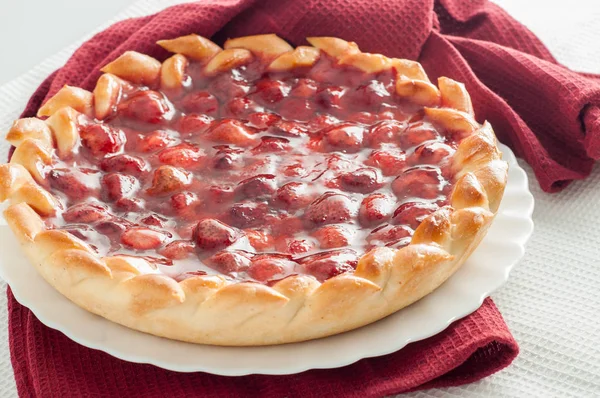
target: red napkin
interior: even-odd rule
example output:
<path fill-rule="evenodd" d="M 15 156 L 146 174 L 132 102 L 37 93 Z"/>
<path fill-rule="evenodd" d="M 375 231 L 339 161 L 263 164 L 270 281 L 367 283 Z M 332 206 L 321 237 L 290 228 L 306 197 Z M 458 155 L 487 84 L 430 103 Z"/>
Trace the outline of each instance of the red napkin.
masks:
<path fill-rule="evenodd" d="M 584 178 L 600 155 L 600 83 L 595 76 L 578 74 L 559 65 L 535 36 L 498 7 L 485 1 L 455 0 L 364 0 L 206 0 L 200 3 L 175 6 L 151 16 L 123 21 L 100 33 L 79 48 L 66 65 L 47 79 L 34 94 L 22 116 L 32 116 L 43 101 L 66 83 L 92 89 L 99 74 L 99 68 L 126 50 L 136 50 L 164 59 L 168 54 L 154 44 L 158 40 L 196 32 L 221 42 L 225 38 L 273 31 L 297 46 L 309 35 L 330 35 L 356 41 L 363 50 L 421 61 L 432 78 L 443 75 L 465 82 L 473 98 L 478 118 L 492 123 L 500 139 L 531 164 L 542 188 L 547 191 L 559 190 L 572 180 Z M 28 310 L 17 303 L 9 290 L 9 324 L 11 355 L 19 393 L 23 396 L 207 396 L 349 396 L 364 397 L 379 396 L 418 389 L 463 384 L 484 377 L 507 366 L 518 353 L 518 348 L 492 301 L 487 299 L 479 310 L 432 338 L 411 344 L 399 352 L 378 358 L 364 360 L 340 369 L 314 370 L 291 376 L 271 376 L 221 377 L 203 373 L 179 374 L 147 365 L 131 364 L 76 344 L 58 332 L 44 327 Z"/>
<path fill-rule="evenodd" d="M 9 289 L 10 350 L 18 391 L 22 397 L 128 397 L 132 398 L 173 397 L 277 397 L 378 397 L 420 389 L 451 386 L 472 382 L 506 367 L 517 355 L 518 347 L 491 299 L 487 299 L 478 311 L 466 318 L 453 324 L 445 331 L 431 338 L 411 344 L 396 353 L 376 358 L 362 360 L 352 365 L 337 369 L 313 370 L 294 375 L 278 376 L 255 375 L 239 377 L 216 376 L 205 373 L 179 373 L 168 371 L 149 365 L 135 364 L 119 360 L 107 354 L 78 345 L 59 332 L 42 325 L 28 309 L 17 303 Z"/>

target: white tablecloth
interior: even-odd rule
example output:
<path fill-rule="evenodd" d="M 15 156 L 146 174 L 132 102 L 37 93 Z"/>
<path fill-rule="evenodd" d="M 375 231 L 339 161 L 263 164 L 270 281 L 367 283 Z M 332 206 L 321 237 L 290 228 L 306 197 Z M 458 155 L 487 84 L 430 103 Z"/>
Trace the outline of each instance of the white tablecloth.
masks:
<path fill-rule="evenodd" d="M 600 396 L 600 227 L 600 171 L 598 167 L 586 181 L 574 183 L 562 193 L 550 195 L 540 190 L 529 167 L 523 164 L 529 175 L 536 202 L 534 217 L 536 228 L 524 259 L 513 272 L 507 285 L 492 296 L 521 347 L 521 353 L 510 367 L 477 383 L 460 387 L 409 394 L 415 397 L 482 397 L 522 397 L 527 396 L 554 397 L 585 397 Z M 558 2 L 543 0 L 495 0 L 516 18 L 532 29 L 548 46 L 559 61 L 576 70 L 600 73 L 600 7 L 596 1 L 575 0 Z M 24 106 L 26 100 L 44 77 L 62 64 L 76 47 L 76 43 L 18 78 L 0 87 L 0 131 L 5 131 Z M 0 397 L 17 396 L 7 343 L 7 331 L 4 325 L 0 330 Z M 115 20 L 151 13 L 181 0 L 141 0 L 95 30 L 99 30 Z M 0 293 L 0 324 L 7 325 L 5 295 Z M 71 9 L 70 18 L 89 18 L 87 7 Z M 48 25 L 28 26 L 42 38 Z M 0 30 L 5 41 L 11 30 L 4 25 Z M 120 0 L 105 0 L 106 7 L 114 7 Z M 11 13 L 11 6 L 2 6 L 4 18 Z M 3 141 L 0 145 L 0 156 L 5 156 L 7 147 Z M 103 2 L 94 2 L 99 10 Z M 14 54 L 14 62 L 18 62 L 18 54 Z M 4 283 L 0 283 L 0 290 L 4 291 Z M 59 16 L 47 15 L 49 20 Z M 24 22 L 17 19 L 15 24 Z"/>

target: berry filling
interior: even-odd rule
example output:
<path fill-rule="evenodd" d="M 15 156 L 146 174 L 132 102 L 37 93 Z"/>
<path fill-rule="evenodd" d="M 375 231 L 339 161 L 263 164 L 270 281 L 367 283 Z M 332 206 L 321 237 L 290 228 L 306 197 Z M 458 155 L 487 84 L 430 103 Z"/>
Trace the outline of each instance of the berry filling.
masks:
<path fill-rule="evenodd" d="M 458 142 L 426 120 L 421 107 L 395 95 L 394 71 L 369 74 L 336 64 L 323 53 L 314 68 L 282 73 L 266 73 L 260 60 L 214 76 L 204 76 L 198 63 L 189 63 L 184 88 L 162 92 L 155 87 L 127 85 L 112 115 L 102 121 L 79 118 L 80 140 L 71 158 L 57 160 L 54 167 L 45 171 L 49 188 L 63 203 L 63 211 L 50 222 L 86 241 L 102 255 L 136 255 L 150 261 L 158 270 L 179 280 L 195 275 L 223 274 L 230 278 L 271 284 L 293 274 L 309 274 L 321 281 L 354 269 L 360 256 L 376 246 L 402 247 L 408 244 L 414 231 L 425 217 L 445 205 L 452 186 L 451 159 Z"/>

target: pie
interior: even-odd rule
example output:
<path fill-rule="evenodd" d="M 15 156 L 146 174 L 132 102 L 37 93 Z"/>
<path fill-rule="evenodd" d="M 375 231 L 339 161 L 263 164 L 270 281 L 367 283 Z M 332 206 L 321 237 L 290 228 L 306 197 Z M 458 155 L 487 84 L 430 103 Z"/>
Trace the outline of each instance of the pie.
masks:
<path fill-rule="evenodd" d="M 104 67 L 93 92 L 65 85 L 38 110 L 37 118 L 18 119 L 5 137 L 15 148 L 9 164 L 0 165 L 0 201 L 11 201 L 4 216 L 31 261 L 45 280 L 70 300 L 89 311 L 130 328 L 175 340 L 216 345 L 266 345 L 301 341 L 341 333 L 384 318 L 432 292 L 459 268 L 484 236 L 497 211 L 506 183 L 508 166 L 502 159 L 491 125 L 477 123 L 465 85 L 442 76 L 434 86 L 418 62 L 362 52 L 355 43 L 332 37 L 308 37 L 309 46 L 293 47 L 272 33 L 226 40 L 223 48 L 197 34 L 157 42 L 174 55 L 163 62 L 130 50 Z"/>

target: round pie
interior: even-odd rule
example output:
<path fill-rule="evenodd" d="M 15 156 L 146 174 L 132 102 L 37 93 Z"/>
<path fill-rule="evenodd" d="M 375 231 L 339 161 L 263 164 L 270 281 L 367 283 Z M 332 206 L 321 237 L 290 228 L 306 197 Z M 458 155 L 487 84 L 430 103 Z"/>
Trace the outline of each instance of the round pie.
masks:
<path fill-rule="evenodd" d="M 133 329 L 173 339 L 215 345 L 259 345 L 289 343 L 336 334 L 374 322 L 428 295 L 456 271 L 477 246 L 495 216 L 506 184 L 507 171 L 490 124 L 475 122 L 471 100 L 462 84 L 442 76 L 434 86 L 418 62 L 361 52 L 355 43 L 329 37 L 307 38 L 311 46 L 293 47 L 273 34 L 228 39 L 223 47 L 194 34 L 157 43 L 174 55 L 162 62 L 138 52 L 127 52 L 104 67 L 93 92 L 66 85 L 39 109 L 37 118 L 18 119 L 5 137 L 15 148 L 9 164 L 0 165 L 0 201 L 11 200 L 5 217 L 27 256 L 47 282 L 82 308 Z"/>

